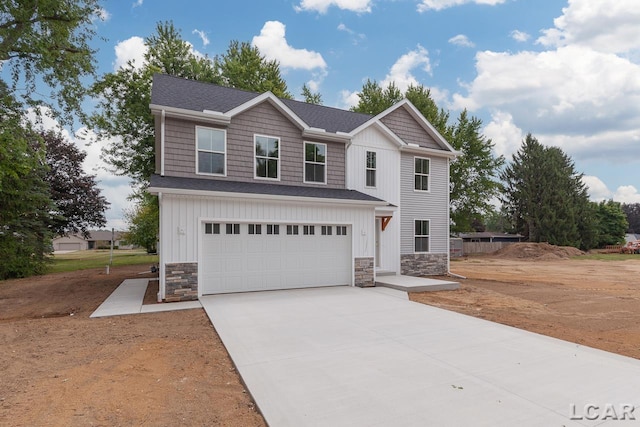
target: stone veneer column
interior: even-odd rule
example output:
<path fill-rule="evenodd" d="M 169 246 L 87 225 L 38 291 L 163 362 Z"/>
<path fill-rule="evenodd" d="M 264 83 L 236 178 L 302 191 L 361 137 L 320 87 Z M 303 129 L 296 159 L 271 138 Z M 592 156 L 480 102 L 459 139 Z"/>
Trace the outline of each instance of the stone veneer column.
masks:
<path fill-rule="evenodd" d="M 374 257 L 367 257 L 365 258 L 355 258 L 354 263 L 355 282 L 355 286 L 362 287 L 375 287 L 374 276 Z"/>
<path fill-rule="evenodd" d="M 166 288 L 165 299 L 166 302 L 173 302 L 194 300 L 198 300 L 198 290 L 197 286 L 198 282 L 198 267 L 197 263 L 167 263 L 165 266 L 165 284 Z"/>
<path fill-rule="evenodd" d="M 448 273 L 447 264 L 447 254 L 406 254 L 401 256 L 401 274 L 411 276 L 440 275 L 444 275 Z"/>

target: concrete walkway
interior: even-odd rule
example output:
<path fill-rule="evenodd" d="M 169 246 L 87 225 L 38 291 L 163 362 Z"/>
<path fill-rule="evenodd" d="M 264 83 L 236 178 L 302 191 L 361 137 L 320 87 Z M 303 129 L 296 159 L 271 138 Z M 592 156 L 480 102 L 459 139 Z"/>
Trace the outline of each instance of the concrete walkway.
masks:
<path fill-rule="evenodd" d="M 200 300 L 269 426 L 531 426 L 638 425 L 640 418 L 640 361 L 409 301 L 395 294 L 350 287 L 323 288 L 206 296 Z M 625 417 L 626 422 L 613 421 Z"/>
<path fill-rule="evenodd" d="M 460 284 L 457 282 L 434 279 L 429 278 L 400 275 L 385 275 L 376 277 L 376 286 L 382 286 L 408 292 L 442 291 L 445 290 L 455 290 L 460 288 Z"/>
<path fill-rule="evenodd" d="M 196 308 L 201 308 L 202 306 L 199 301 L 194 301 L 143 305 L 144 296 L 148 285 L 149 279 L 144 278 L 140 279 L 125 279 L 104 302 L 90 315 L 91 318 L 133 314 L 147 313 L 178 310 Z"/>

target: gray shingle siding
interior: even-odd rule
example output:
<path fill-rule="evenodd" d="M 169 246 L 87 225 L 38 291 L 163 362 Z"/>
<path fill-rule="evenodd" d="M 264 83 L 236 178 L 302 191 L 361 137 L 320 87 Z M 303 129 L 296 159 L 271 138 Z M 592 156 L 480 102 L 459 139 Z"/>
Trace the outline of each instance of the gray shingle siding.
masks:
<path fill-rule="evenodd" d="M 381 120 L 386 126 L 403 140 L 408 143 L 413 143 L 425 148 L 442 149 L 432 136 L 427 133 L 416 121 L 405 108 L 397 108 L 397 109 L 381 119 Z"/>
<path fill-rule="evenodd" d="M 448 162 L 446 158 L 430 157 L 430 192 L 414 192 L 414 154 L 408 153 L 402 153 L 401 160 L 401 254 L 414 254 L 414 219 L 427 219 L 431 222 L 430 253 L 446 253 L 448 249 L 447 243 L 449 226 L 447 222 L 448 216 L 448 197 L 449 185 L 447 180 L 448 174 Z"/>

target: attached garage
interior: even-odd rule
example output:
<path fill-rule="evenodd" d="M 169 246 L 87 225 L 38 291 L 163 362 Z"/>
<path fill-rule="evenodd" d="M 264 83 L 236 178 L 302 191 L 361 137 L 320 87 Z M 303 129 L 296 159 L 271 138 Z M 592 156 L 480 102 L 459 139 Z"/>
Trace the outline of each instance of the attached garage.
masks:
<path fill-rule="evenodd" d="M 299 288 L 338 285 L 347 285 L 352 283 L 352 235 L 350 226 L 338 224 L 311 224 L 258 222 L 252 223 L 237 223 L 203 222 L 201 227 L 202 239 L 202 262 L 199 273 L 199 281 L 202 295 L 209 294 Z"/>
<path fill-rule="evenodd" d="M 61 251 L 75 251 L 82 250 L 82 243 L 78 242 L 70 242 L 64 243 L 66 242 L 60 242 L 58 245 L 58 250 Z"/>

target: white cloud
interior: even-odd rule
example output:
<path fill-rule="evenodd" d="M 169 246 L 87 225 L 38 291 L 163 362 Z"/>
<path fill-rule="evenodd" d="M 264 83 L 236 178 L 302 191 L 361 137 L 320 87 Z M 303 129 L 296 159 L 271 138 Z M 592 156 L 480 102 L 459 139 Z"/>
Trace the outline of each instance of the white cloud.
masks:
<path fill-rule="evenodd" d="M 339 107 L 345 109 L 349 109 L 355 106 L 359 103 L 359 95 L 358 97 L 359 91 L 354 91 L 342 90 L 340 93 L 340 103 Z"/>
<path fill-rule="evenodd" d="M 485 127 L 483 131 L 484 135 L 494 143 L 494 152 L 498 155 L 502 155 L 509 159 L 511 155 L 515 153 L 519 148 L 524 137 L 523 131 L 513 123 L 513 118 L 509 113 L 498 111 L 492 114 L 492 120 Z"/>
<path fill-rule="evenodd" d="M 613 200 L 618 202 L 630 204 L 633 203 L 640 203 L 640 193 L 636 187 L 632 185 L 628 185 L 624 186 L 620 186 L 616 191 L 613 196 Z"/>
<path fill-rule="evenodd" d="M 122 67 L 127 65 L 130 60 L 137 69 L 141 68 L 144 63 L 144 56 L 147 50 L 143 37 L 134 36 L 126 40 L 117 43 L 114 49 L 116 57 L 114 64 L 114 70 L 117 70 Z"/>
<path fill-rule="evenodd" d="M 475 47 L 475 44 L 469 40 L 467 36 L 462 34 L 458 34 L 448 40 L 449 43 L 455 45 L 465 47 Z"/>
<path fill-rule="evenodd" d="M 422 0 L 417 9 L 420 12 L 425 12 L 431 10 L 439 11 L 439 10 L 471 3 L 483 5 L 488 5 L 493 6 L 504 3 L 507 0 Z"/>
<path fill-rule="evenodd" d="M 604 182 L 599 178 L 595 176 L 589 176 L 586 175 L 581 178 L 583 182 L 587 187 L 587 189 L 590 199 L 596 201 L 609 200 L 612 196 L 612 192 L 608 188 Z"/>
<path fill-rule="evenodd" d="M 303 49 L 297 49 L 290 46 L 285 37 L 285 25 L 278 21 L 267 21 L 261 30 L 260 35 L 253 37 L 252 44 L 257 47 L 260 51 L 267 59 L 279 61 L 280 65 L 285 68 L 310 70 L 317 69 L 326 69 L 327 65 L 320 53 Z"/>
<path fill-rule="evenodd" d="M 409 86 L 420 84 L 412 73 L 416 68 L 420 68 L 431 75 L 431 65 L 428 52 L 424 47 L 418 45 L 416 49 L 409 52 L 401 56 L 391 67 L 390 71 L 381 83 L 382 88 L 393 82 L 403 94 Z"/>
<path fill-rule="evenodd" d="M 337 28 L 340 31 L 345 32 L 351 35 L 352 39 L 352 44 L 357 45 L 361 42 L 366 39 L 366 35 L 362 33 L 358 33 L 355 31 L 349 28 L 344 24 L 340 23 Z"/>
<path fill-rule="evenodd" d="M 511 38 L 519 42 L 525 42 L 529 40 L 530 39 L 530 35 L 528 33 L 517 30 L 513 30 L 510 34 Z"/>
<path fill-rule="evenodd" d="M 96 15 L 97 19 L 98 19 L 104 22 L 108 21 L 111 17 L 111 15 L 107 10 L 103 8 L 99 8 Z"/>
<path fill-rule="evenodd" d="M 315 11 L 322 14 L 326 13 L 330 6 L 335 6 L 342 10 L 346 10 L 359 13 L 366 13 L 371 12 L 371 0 L 302 0 L 299 5 L 295 6 L 295 10 L 299 12 L 304 11 Z"/>
<path fill-rule="evenodd" d="M 640 49 L 640 3 L 636 0 L 569 0 L 569 5 L 562 9 L 563 14 L 554 20 L 554 28 L 543 30 L 543 35 L 536 41 L 541 44 L 552 48 L 570 45 L 587 46 L 591 49 L 609 53 L 628 53 Z"/>
<path fill-rule="evenodd" d="M 133 8 L 139 7 L 143 5 L 144 0 L 136 0 L 132 5 Z"/>
<path fill-rule="evenodd" d="M 201 30 L 194 29 L 192 32 L 192 34 L 196 34 L 201 38 L 203 45 L 204 46 L 205 46 L 209 45 L 210 41 L 208 37 L 206 32 Z"/>

